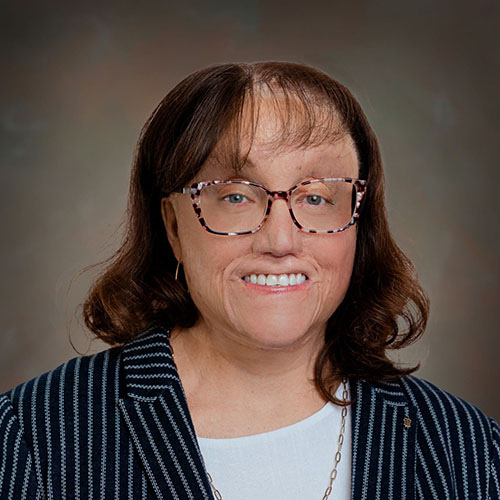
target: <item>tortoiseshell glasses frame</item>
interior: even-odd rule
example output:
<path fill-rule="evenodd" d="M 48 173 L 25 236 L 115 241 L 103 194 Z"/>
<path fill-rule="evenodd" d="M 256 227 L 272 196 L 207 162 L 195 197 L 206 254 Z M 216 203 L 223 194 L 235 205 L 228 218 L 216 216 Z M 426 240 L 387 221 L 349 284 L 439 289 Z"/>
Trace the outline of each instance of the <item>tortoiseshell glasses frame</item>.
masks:
<path fill-rule="evenodd" d="M 286 201 L 289 212 L 293 222 L 302 232 L 316 234 L 330 234 L 344 231 L 355 224 L 357 217 L 359 219 L 361 203 L 366 193 L 367 180 L 344 177 L 336 177 L 334 178 L 321 178 L 309 179 L 294 186 L 287 191 L 272 191 L 260 184 L 248 181 L 240 180 L 219 180 L 205 181 L 194 183 L 187 187 L 182 188 L 173 192 L 184 194 L 189 194 L 191 197 L 193 208 L 198 220 L 203 228 L 207 231 L 214 234 L 230 236 L 250 234 L 257 232 L 264 224 L 269 216 L 272 204 L 275 199 L 282 199 Z M 263 190 L 266 194 L 268 199 L 266 211 L 260 223 L 254 229 L 238 232 L 223 232 L 214 230 L 207 225 L 203 216 L 200 201 L 200 197 L 203 189 L 212 185 L 219 185 L 222 184 L 242 184 L 259 188 Z M 316 230 L 303 227 L 296 218 L 293 212 L 291 204 L 291 197 L 293 192 L 298 188 L 310 184 L 325 181 L 336 181 L 349 183 L 353 185 L 356 191 L 356 198 L 351 218 L 347 224 L 339 228 L 324 230 Z"/>

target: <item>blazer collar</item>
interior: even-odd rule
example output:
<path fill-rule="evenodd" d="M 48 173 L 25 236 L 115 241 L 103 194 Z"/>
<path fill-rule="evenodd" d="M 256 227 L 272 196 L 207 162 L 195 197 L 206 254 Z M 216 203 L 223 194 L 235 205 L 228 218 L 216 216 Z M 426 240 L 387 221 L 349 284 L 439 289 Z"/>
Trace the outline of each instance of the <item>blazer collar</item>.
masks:
<path fill-rule="evenodd" d="M 125 379 L 125 397 L 120 399 L 118 404 L 152 487 L 158 498 L 214 499 L 212 493 L 183 390 L 174 361 L 169 341 L 169 331 L 159 326 L 154 326 L 144 331 L 124 347 L 122 353 L 122 363 Z M 355 400 L 352 410 L 352 467 L 351 498 L 355 500 L 404 498 L 410 500 L 415 499 L 415 446 L 417 431 L 417 410 L 410 402 L 403 385 L 399 382 L 375 382 L 359 380 L 351 383 L 351 393 Z"/>
<path fill-rule="evenodd" d="M 128 398 L 140 401 L 153 401 L 162 394 L 170 387 L 179 385 L 180 381 L 174 360 L 169 340 L 170 331 L 160 326 L 152 326 L 139 334 L 130 342 L 125 345 L 122 352 L 122 365 L 124 373 L 126 394 Z"/>
<path fill-rule="evenodd" d="M 118 406 L 152 489 L 157 499 L 196 500 L 213 500 L 213 496 L 189 412 L 186 399 L 173 358 L 168 336 L 169 332 L 161 327 L 153 327 L 144 331 L 124 347 L 122 353 L 122 364 L 125 380 L 125 397 L 118 399 Z"/>

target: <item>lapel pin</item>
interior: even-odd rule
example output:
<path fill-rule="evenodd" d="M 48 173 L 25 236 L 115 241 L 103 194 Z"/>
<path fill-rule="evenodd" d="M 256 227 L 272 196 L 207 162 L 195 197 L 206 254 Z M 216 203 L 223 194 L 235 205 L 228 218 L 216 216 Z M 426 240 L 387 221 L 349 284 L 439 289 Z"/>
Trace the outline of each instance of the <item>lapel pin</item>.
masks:
<path fill-rule="evenodd" d="M 411 418 L 407 417 L 406 416 L 403 420 L 404 426 L 406 429 L 409 429 L 411 426 L 412 421 Z"/>

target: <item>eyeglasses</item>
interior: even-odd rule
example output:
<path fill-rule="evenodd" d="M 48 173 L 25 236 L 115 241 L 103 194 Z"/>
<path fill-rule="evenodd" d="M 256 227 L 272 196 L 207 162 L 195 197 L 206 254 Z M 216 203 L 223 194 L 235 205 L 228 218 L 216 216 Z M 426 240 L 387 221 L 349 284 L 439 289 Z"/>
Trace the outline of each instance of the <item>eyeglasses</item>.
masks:
<path fill-rule="evenodd" d="M 269 215 L 273 201 L 280 198 L 286 201 L 292 221 L 302 231 L 308 233 L 334 233 L 343 231 L 354 225 L 358 217 L 362 199 L 366 192 L 366 180 L 343 178 L 322 178 L 307 180 L 286 191 L 272 191 L 259 184 L 242 180 L 217 180 L 194 183 L 189 187 L 183 188 L 176 192 L 190 195 L 195 213 L 202 227 L 212 233 L 222 235 L 240 235 L 254 233 L 262 227 Z"/>

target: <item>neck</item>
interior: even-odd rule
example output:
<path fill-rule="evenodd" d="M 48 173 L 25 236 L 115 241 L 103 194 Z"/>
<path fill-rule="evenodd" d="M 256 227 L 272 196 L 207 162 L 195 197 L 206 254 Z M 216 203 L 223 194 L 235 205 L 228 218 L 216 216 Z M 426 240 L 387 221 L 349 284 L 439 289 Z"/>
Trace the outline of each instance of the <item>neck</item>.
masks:
<path fill-rule="evenodd" d="M 176 329 L 172 332 L 171 341 L 178 370 L 187 394 L 192 399 L 201 394 L 207 395 L 215 401 L 248 402 L 251 398 L 253 406 L 286 405 L 296 405 L 299 401 L 302 406 L 316 409 L 326 401 L 318 391 L 314 382 L 315 361 L 323 344 L 314 339 L 323 339 L 323 332 L 317 332 L 306 337 L 295 345 L 277 348 L 254 345 L 242 341 L 236 336 L 217 328 L 211 328 L 203 321 L 193 327 L 185 330 Z"/>
<path fill-rule="evenodd" d="M 237 337 L 220 329 L 209 328 L 201 322 L 194 327 L 182 331 L 177 329 L 172 332 L 171 339 L 175 360 L 185 393 L 197 435 L 202 437 L 225 438 L 252 435 L 277 429 L 304 419 L 316 412 L 325 404 L 326 400 L 314 384 L 314 364 L 321 345 L 310 340 L 324 337 L 319 334 L 309 336 L 296 345 L 283 348 L 258 346 L 243 342 Z"/>

